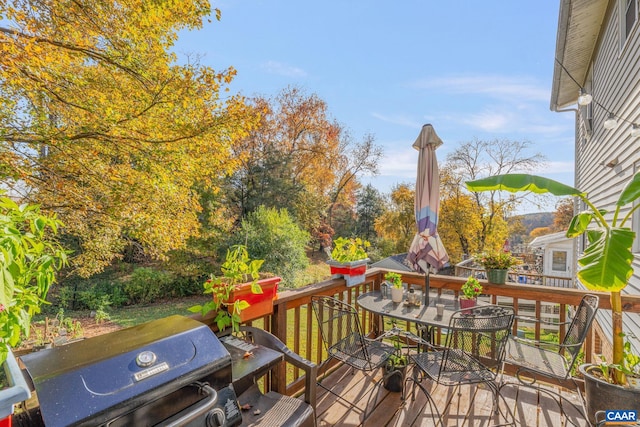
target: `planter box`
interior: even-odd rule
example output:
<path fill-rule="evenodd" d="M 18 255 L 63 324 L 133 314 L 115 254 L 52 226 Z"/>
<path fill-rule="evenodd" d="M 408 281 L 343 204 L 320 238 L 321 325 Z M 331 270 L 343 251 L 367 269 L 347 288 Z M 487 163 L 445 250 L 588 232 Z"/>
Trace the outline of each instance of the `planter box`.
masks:
<path fill-rule="evenodd" d="M 246 322 L 260 318 L 273 313 L 273 302 L 277 297 L 277 291 L 278 285 L 281 280 L 278 276 L 257 280 L 263 291 L 263 294 L 254 294 L 251 290 L 251 283 L 244 283 L 236 286 L 234 291 L 230 294 L 230 302 L 234 302 L 238 300 L 245 300 L 250 306 L 240 312 L 241 322 Z"/>
<path fill-rule="evenodd" d="M 0 427 L 11 427 L 13 410 L 14 405 L 29 398 L 31 393 L 13 354 L 10 350 L 7 355 L 7 359 L 3 365 L 5 376 L 9 386 L 0 391 Z"/>
<path fill-rule="evenodd" d="M 342 275 L 345 280 L 348 287 L 354 286 L 363 283 L 366 275 L 367 265 L 369 258 L 361 260 L 345 263 L 338 262 L 333 260 L 328 260 L 327 263 L 330 267 L 330 271 L 332 275 Z"/>

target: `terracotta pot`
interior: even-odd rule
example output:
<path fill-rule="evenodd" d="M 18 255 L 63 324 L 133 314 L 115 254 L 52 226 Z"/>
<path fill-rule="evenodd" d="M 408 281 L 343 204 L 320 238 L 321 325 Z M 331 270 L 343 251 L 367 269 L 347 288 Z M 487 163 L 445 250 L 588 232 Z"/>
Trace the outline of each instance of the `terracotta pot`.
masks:
<path fill-rule="evenodd" d="M 249 282 L 237 285 L 230 295 L 229 300 L 230 303 L 240 300 L 246 301 L 250 306 L 240 312 L 241 322 L 246 322 L 260 318 L 273 313 L 273 302 L 277 297 L 277 291 L 278 285 L 281 280 L 278 276 L 257 280 L 263 291 L 263 294 L 254 294 L 251 290 L 251 283 Z"/>
<path fill-rule="evenodd" d="M 601 370 L 597 365 L 584 364 L 579 367 L 579 371 L 583 376 L 585 384 L 585 392 L 586 414 L 590 423 L 596 425 L 595 413 L 599 411 L 614 410 L 638 410 L 640 403 L 640 389 L 638 389 L 611 384 L 594 376 L 591 372 Z"/>

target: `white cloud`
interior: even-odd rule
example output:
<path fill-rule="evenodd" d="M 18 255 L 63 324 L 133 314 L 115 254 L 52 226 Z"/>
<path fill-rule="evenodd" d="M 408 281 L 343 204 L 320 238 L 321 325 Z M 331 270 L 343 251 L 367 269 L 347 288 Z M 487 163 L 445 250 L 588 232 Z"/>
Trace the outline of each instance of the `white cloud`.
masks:
<path fill-rule="evenodd" d="M 540 170 L 533 171 L 534 174 L 538 174 L 547 176 L 550 175 L 563 174 L 561 175 L 573 174 L 575 166 L 575 163 L 572 161 L 550 161 L 545 163 Z"/>
<path fill-rule="evenodd" d="M 514 77 L 495 75 L 479 75 L 475 76 L 464 76 L 442 77 L 427 79 L 421 79 L 410 84 L 410 86 L 420 89 L 432 89 L 436 88 L 446 92 L 454 93 L 481 94 L 496 98 L 506 98 L 521 101 L 548 101 L 550 96 L 550 89 L 536 83 L 533 79 L 526 77 Z"/>
<path fill-rule="evenodd" d="M 287 64 L 276 61 L 271 60 L 261 64 L 261 68 L 272 74 L 275 74 L 287 77 L 306 77 L 307 73 L 302 69 L 297 67 L 291 66 Z"/>

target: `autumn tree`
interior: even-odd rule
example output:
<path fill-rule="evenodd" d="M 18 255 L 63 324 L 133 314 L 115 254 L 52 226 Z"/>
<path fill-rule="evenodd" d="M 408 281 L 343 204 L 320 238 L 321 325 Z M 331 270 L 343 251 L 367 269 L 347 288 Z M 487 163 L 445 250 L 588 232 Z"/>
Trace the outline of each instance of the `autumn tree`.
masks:
<path fill-rule="evenodd" d="M 447 168 L 440 168 L 440 175 L 441 190 L 440 195 L 440 210 L 438 224 L 438 232 L 453 264 L 463 261 L 464 256 L 479 252 L 478 242 L 472 237 L 477 235 L 482 226 L 481 219 L 481 212 L 477 209 L 476 200 L 462 188 L 459 177 L 453 176 Z"/>
<path fill-rule="evenodd" d="M 552 227 L 554 231 L 558 232 L 562 231 L 567 230 L 573 218 L 574 214 L 574 202 L 572 198 L 566 198 L 559 200 L 556 204 L 556 210 L 554 214 L 553 226 Z"/>
<path fill-rule="evenodd" d="M 345 129 L 329 116 L 327 104 L 315 94 L 308 94 L 298 87 L 287 87 L 273 98 L 256 97 L 251 101 L 254 108 L 260 112 L 260 123 L 234 150 L 234 155 L 241 161 L 241 166 L 229 180 L 228 195 L 242 217 L 262 205 L 277 208 L 285 208 L 310 231 L 320 228 L 324 220 L 330 228 L 335 228 L 331 218 L 336 205 L 345 205 L 352 215 L 355 204 L 355 193 L 359 186 L 356 176 L 366 173 L 376 173 L 381 153 L 372 136 L 366 136 L 362 142 L 355 141 Z"/>
<path fill-rule="evenodd" d="M 551 227 L 535 227 L 529 234 L 531 238 L 534 238 L 546 235 L 551 234 L 553 231 Z"/>
<path fill-rule="evenodd" d="M 375 221 L 375 230 L 380 238 L 394 243 L 394 253 L 400 253 L 407 252 L 416 233 L 415 212 L 415 191 L 413 187 L 408 184 L 398 184 L 393 188 L 389 197 L 389 202 L 385 204 L 386 210 Z"/>
<path fill-rule="evenodd" d="M 66 225 L 65 232 L 74 237 L 79 249 L 73 261 L 81 274 L 88 275 L 99 270 L 118 256 L 129 242 L 140 244 L 148 254 L 161 259 L 169 250 L 183 247 L 189 237 L 199 235 L 198 215 L 201 209 L 195 184 L 215 190 L 217 180 L 237 166 L 231 155 L 231 147 L 252 125 L 253 113 L 239 97 L 220 97 L 236 72 L 232 69 L 215 70 L 191 60 L 179 65 L 171 49 L 179 31 L 199 28 L 212 11 L 207 0 L 179 0 L 171 2 L 149 2 L 142 0 L 102 1 L 20 0 L 0 3 L 0 172 L 6 185 L 26 201 L 39 203 L 44 211 L 55 211 Z"/>
<path fill-rule="evenodd" d="M 450 176 L 456 179 L 456 185 L 463 186 L 465 181 L 474 180 L 482 177 L 509 173 L 524 172 L 529 172 L 540 167 L 544 161 L 544 157 L 541 153 L 531 154 L 527 153 L 531 145 L 530 141 L 502 140 L 497 139 L 489 141 L 475 139 L 463 144 L 447 156 L 445 167 L 449 170 Z M 499 192 L 493 192 L 471 193 L 476 209 L 480 214 L 480 226 L 474 234 L 467 237 L 477 242 L 479 251 L 486 250 L 497 250 L 501 249 L 509 233 L 506 219 L 512 214 L 520 200 L 511 194 L 505 197 Z"/>

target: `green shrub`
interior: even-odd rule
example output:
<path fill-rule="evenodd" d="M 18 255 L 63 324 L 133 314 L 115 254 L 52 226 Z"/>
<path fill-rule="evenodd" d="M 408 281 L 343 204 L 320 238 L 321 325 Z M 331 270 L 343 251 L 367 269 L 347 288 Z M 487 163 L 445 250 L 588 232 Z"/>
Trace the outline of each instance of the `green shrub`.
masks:
<path fill-rule="evenodd" d="M 249 214 L 242 222 L 241 229 L 233 237 L 233 244 L 242 244 L 246 246 L 252 259 L 264 259 L 262 271 L 271 272 L 282 277 L 282 287 L 293 287 L 297 272 L 306 268 L 309 264 L 305 249 L 311 235 L 305 231 L 291 218 L 286 209 L 279 210 L 260 206 L 257 210 Z"/>
<path fill-rule="evenodd" d="M 141 267 L 134 270 L 129 281 L 124 284 L 124 291 L 128 299 L 131 304 L 147 304 L 153 302 L 166 294 L 167 285 L 172 281 L 171 275 L 165 272 L 151 268 Z"/>

